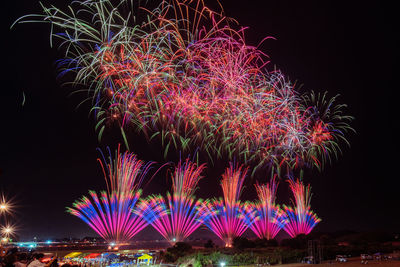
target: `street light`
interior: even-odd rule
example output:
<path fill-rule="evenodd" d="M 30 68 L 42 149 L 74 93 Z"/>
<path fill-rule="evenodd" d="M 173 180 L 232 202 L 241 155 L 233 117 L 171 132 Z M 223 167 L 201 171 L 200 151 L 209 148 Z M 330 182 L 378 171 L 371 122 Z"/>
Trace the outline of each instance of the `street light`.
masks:
<path fill-rule="evenodd" d="M 0 194 L 0 214 L 11 213 L 12 213 L 13 209 L 13 203 L 11 198 L 11 200 L 7 199 L 6 198 L 3 194 Z"/>
<path fill-rule="evenodd" d="M 221 267 L 225 267 L 226 263 L 223 261 L 224 262 L 220 262 L 220 265 Z"/>
<path fill-rule="evenodd" d="M 0 233 L 1 233 L 3 237 L 2 242 L 6 242 L 5 239 L 8 239 L 15 234 L 15 227 L 7 222 L 10 220 L 6 217 L 12 216 L 14 205 L 12 201 L 13 200 L 7 200 L 4 194 L 0 194 L 0 225 L 1 225 L 0 229 Z"/>
<path fill-rule="evenodd" d="M 14 233 L 14 228 L 11 226 L 4 226 L 2 229 L 2 233 L 7 237 L 11 235 L 12 235 L 13 231 Z"/>
<path fill-rule="evenodd" d="M 7 203 L 1 203 L 0 206 L 0 212 L 7 212 L 8 208 L 8 207 Z"/>

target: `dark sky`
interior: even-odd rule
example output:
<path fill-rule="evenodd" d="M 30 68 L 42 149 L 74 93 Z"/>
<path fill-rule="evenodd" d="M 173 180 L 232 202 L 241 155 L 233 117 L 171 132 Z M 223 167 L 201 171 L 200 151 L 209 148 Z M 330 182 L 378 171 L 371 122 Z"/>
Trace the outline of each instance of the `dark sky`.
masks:
<path fill-rule="evenodd" d="M 236 18 L 241 25 L 249 27 L 246 40 L 249 44 L 256 45 L 266 36 L 274 36 L 277 41 L 266 41 L 260 49 L 269 55 L 272 62 L 292 79 L 303 85 L 302 90 L 329 91 L 331 95 L 341 94 L 340 101 L 349 105 L 348 112 L 356 118 L 352 125 L 358 133 L 348 136 L 352 148 L 344 147 L 342 156 L 320 173 L 315 170 L 307 174 L 305 180 L 313 185 L 312 207 L 323 220 L 315 229 L 320 231 L 353 230 L 375 230 L 400 231 L 398 172 L 398 134 L 397 99 L 398 83 L 394 81 L 395 65 L 399 60 L 397 52 L 398 46 L 395 8 L 382 1 L 272 1 L 263 0 L 243 1 L 224 0 L 222 3 L 228 16 Z M 113 151 L 120 140 L 119 134 L 109 132 L 103 142 L 98 143 L 94 127 L 94 117 L 89 115 L 89 105 L 78 107 L 83 95 L 71 96 L 72 88 L 60 85 L 54 63 L 62 54 L 54 48 L 49 48 L 49 26 L 40 24 L 23 24 L 10 31 L 9 27 L 15 19 L 25 14 L 40 12 L 40 6 L 35 0 L 7 1 L 2 3 L 1 80 L 1 129 L 0 188 L 9 198 L 13 197 L 17 206 L 12 221 L 17 224 L 19 236 L 24 240 L 36 236 L 42 239 L 73 236 L 80 237 L 94 234 L 83 222 L 65 212 L 65 208 L 90 189 L 100 190 L 106 187 L 96 159 L 99 155 L 95 148 L 110 145 Z M 199 184 L 198 196 L 205 197 L 220 194 L 219 179 L 226 162 L 221 162 L 214 168 L 210 166 L 206 177 Z M 163 165 L 162 150 L 156 143 L 148 144 L 141 137 L 131 134 L 130 139 L 133 149 L 143 160 L 154 160 Z M 169 185 L 163 172 L 144 189 L 145 194 L 165 192 Z M 278 191 L 278 203 L 288 203 L 287 185 L 283 180 Z M 243 199 L 251 199 L 256 196 L 250 179 L 244 191 Z M 66 1 L 44 1 L 59 5 Z M 26 98 L 25 106 L 21 106 L 24 91 Z"/>

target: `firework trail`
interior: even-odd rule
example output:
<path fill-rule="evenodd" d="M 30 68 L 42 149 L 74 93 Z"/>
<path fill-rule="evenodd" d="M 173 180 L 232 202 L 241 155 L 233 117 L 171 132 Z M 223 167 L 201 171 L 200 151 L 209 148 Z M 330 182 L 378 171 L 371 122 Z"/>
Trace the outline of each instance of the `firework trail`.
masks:
<path fill-rule="evenodd" d="M 284 210 L 287 217 L 287 222 L 284 226 L 283 229 L 293 238 L 300 234 L 309 234 L 312 230 L 321 220 L 317 216 L 311 209 L 310 203 L 312 194 L 310 185 L 306 186 L 299 180 L 295 180 L 289 179 L 288 182 L 294 197 L 294 201 L 293 202 L 294 208 L 284 205 Z"/>
<path fill-rule="evenodd" d="M 328 98 L 326 94 L 297 94 L 293 84 L 279 71 L 266 71 L 268 57 L 256 47 L 246 44 L 243 28 L 238 27 L 235 21 L 206 7 L 202 1 L 164 0 L 153 11 L 143 7 L 135 8 L 130 1 L 123 0 L 115 7 L 110 0 L 94 1 L 75 1 L 67 13 L 55 7 L 48 8 L 42 5 L 44 15 L 30 15 L 20 18 L 16 23 L 37 21 L 51 23 L 51 42 L 57 42 L 67 57 L 59 61 L 60 75 L 75 73 L 74 85 L 87 88 L 89 99 L 93 104 L 92 110 L 97 120 L 96 128 L 100 140 L 107 125 L 116 125 L 120 127 L 126 144 L 128 143 L 125 132 L 131 125 L 151 140 L 158 137 L 162 142 L 166 156 L 171 147 L 184 151 L 199 147 L 209 155 L 211 160 L 224 156 L 230 159 L 239 158 L 245 163 L 253 163 L 254 171 L 265 166 L 299 168 L 315 166 L 321 168 L 340 152 L 339 142 L 346 142 L 345 135 L 351 128 L 347 125 L 353 118 L 342 114 L 346 105 L 336 104 L 337 97 Z M 236 25 L 237 31 L 230 25 Z M 140 17 L 147 18 L 141 22 Z"/>
<path fill-rule="evenodd" d="M 149 197 L 141 203 L 139 209 L 145 209 L 152 210 L 151 215 L 153 216 L 148 216 L 148 221 L 166 240 L 172 244 L 183 241 L 197 229 L 202 224 L 199 220 L 198 208 L 201 204 L 201 200 L 196 200 L 193 194 L 194 194 L 199 180 L 202 178 L 201 173 L 206 166 L 203 164 L 199 166 L 187 159 L 184 163 L 180 161 L 176 167 L 174 172 L 171 176 L 172 184 L 172 194 L 168 193 L 166 199 L 159 195 Z"/>
<path fill-rule="evenodd" d="M 274 176 L 269 183 L 260 185 L 256 184 L 256 188 L 259 200 L 259 201 L 254 204 L 254 207 L 256 211 L 256 215 L 258 219 L 254 221 L 254 223 L 250 225 L 250 229 L 256 234 L 258 238 L 268 240 L 273 239 L 284 226 L 286 224 L 285 215 L 281 209 L 280 209 L 279 205 L 275 204 L 276 194 L 278 184 Z"/>
<path fill-rule="evenodd" d="M 223 191 L 223 199 L 215 199 L 207 201 L 201 205 L 199 209 L 200 215 L 200 221 L 203 223 L 221 239 L 224 241 L 226 247 L 232 247 L 234 238 L 241 236 L 245 231 L 254 221 L 256 219 L 254 209 L 250 203 L 242 203 L 239 199 L 243 185 L 247 170 L 242 167 L 235 167 L 232 163 L 222 176 L 221 186 Z"/>
<path fill-rule="evenodd" d="M 142 160 L 137 159 L 136 155 L 126 152 L 121 154 L 118 148 L 114 161 L 110 155 L 107 161 L 103 156 L 104 164 L 100 159 L 99 161 L 102 167 L 105 177 L 107 185 L 107 192 L 104 191 L 99 194 L 93 191 L 89 191 L 89 197 L 84 196 L 73 204 L 73 208 L 67 208 L 68 212 L 80 218 L 92 228 L 97 233 L 107 241 L 118 242 L 128 241 L 147 225 L 148 210 L 144 210 L 142 215 L 140 216 L 133 212 L 141 195 L 141 191 L 140 186 L 152 163 L 145 164 Z"/>

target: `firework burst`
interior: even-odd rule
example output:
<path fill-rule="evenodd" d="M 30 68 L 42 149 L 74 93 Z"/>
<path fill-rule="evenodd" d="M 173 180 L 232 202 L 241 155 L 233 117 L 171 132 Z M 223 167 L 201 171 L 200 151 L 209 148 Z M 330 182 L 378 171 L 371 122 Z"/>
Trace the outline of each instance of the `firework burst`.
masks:
<path fill-rule="evenodd" d="M 254 223 L 250 225 L 250 229 L 256 234 L 258 238 L 268 240 L 273 239 L 284 226 L 286 224 L 285 215 L 281 209 L 280 209 L 279 205 L 275 204 L 276 194 L 278 184 L 274 178 L 271 179 L 270 183 L 260 185 L 256 183 L 256 188 L 259 200 L 253 205 L 256 211 L 256 215 L 258 219 L 254 221 Z"/>
<path fill-rule="evenodd" d="M 313 93 L 302 96 L 297 93 L 292 83 L 279 71 L 267 71 L 265 67 L 269 58 L 256 47 L 246 44 L 243 29 L 235 30 L 233 21 L 206 7 L 202 0 L 187 1 L 179 0 L 162 1 L 157 8 L 150 10 L 143 7 L 135 8 L 131 1 L 123 0 L 115 7 L 110 0 L 94 1 L 75 1 L 67 13 L 55 7 L 47 8 L 43 6 L 43 15 L 21 17 L 17 22 L 43 21 L 52 25 L 51 42 L 58 42 L 67 57 L 59 62 L 60 73 L 75 73 L 74 85 L 87 88 L 97 122 L 96 128 L 100 139 L 107 125 L 117 125 L 121 128 L 124 141 L 128 144 L 126 132 L 131 125 L 150 139 L 159 138 L 162 142 L 166 156 L 171 146 L 183 151 L 199 147 L 209 155 L 211 160 L 226 155 L 229 159 L 240 158 L 245 163 L 253 163 L 254 170 L 266 166 L 295 168 L 316 166 L 320 168 L 340 151 L 339 142 L 346 142 L 345 135 L 350 128 L 348 124 L 352 118 L 341 114 L 346 105 L 336 104 L 337 97 L 331 98 Z M 147 18 L 140 22 L 139 17 Z"/>
<path fill-rule="evenodd" d="M 253 207 L 250 203 L 242 203 L 239 199 L 242 189 L 244 180 L 246 176 L 247 170 L 242 167 L 235 167 L 232 163 L 222 176 L 221 186 L 223 191 L 223 198 L 210 200 L 207 201 L 200 206 L 200 220 L 224 242 L 226 247 L 232 247 L 234 238 L 240 237 L 253 222 L 257 218 Z"/>
<path fill-rule="evenodd" d="M 188 159 L 184 162 L 180 161 L 176 167 L 174 172 L 171 176 L 172 184 L 172 194 L 168 193 L 166 199 L 159 195 L 149 197 L 141 203 L 139 209 L 150 210 L 148 218 L 149 223 L 169 242 L 173 244 L 177 242 L 183 241 L 198 228 L 202 224 L 199 220 L 198 208 L 202 201 L 195 199 L 194 194 L 199 180 L 202 178 L 201 173 L 206 166 L 203 164 L 199 166 Z"/>
<path fill-rule="evenodd" d="M 293 181 L 295 180 L 289 179 L 288 182 L 294 197 L 293 203 L 294 207 L 287 206 L 283 205 L 286 217 L 287 222 L 283 228 L 291 237 L 295 237 L 300 234 L 309 234 L 312 230 L 321 220 L 311 209 L 310 203 L 312 194 L 311 193 L 311 185 L 306 186 L 299 180 Z"/>
<path fill-rule="evenodd" d="M 141 195 L 140 186 L 152 163 L 145 164 L 142 160 L 137 159 L 136 155 L 126 152 L 122 154 L 118 150 L 116 153 L 116 158 L 113 160 L 110 154 L 108 161 L 103 157 L 104 163 L 100 160 L 107 184 L 107 191 L 100 192 L 100 195 L 93 191 L 89 191 L 90 197 L 83 196 L 82 198 L 74 203 L 72 208 L 67 208 L 68 212 L 80 218 L 92 228 L 97 233 L 107 241 L 118 242 L 128 241 L 140 231 L 147 226 L 146 213 L 140 216 L 133 212 Z"/>

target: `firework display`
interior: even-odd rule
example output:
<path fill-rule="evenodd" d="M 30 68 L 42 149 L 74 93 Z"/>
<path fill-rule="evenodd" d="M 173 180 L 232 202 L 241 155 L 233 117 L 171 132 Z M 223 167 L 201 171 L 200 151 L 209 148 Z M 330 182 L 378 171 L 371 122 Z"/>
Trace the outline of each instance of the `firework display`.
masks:
<path fill-rule="evenodd" d="M 157 8 L 149 10 L 144 7 L 135 7 L 131 1 L 123 0 L 116 6 L 109 0 L 96 1 L 75 1 L 67 13 L 55 7 L 43 8 L 44 15 L 22 17 L 18 22 L 42 21 L 51 24 L 51 42 L 58 41 L 60 47 L 65 53 L 65 58 L 59 61 L 60 74 L 75 73 L 75 86 L 86 88 L 93 105 L 92 111 L 96 114 L 99 139 L 103 134 L 106 126 L 112 124 L 120 126 L 126 143 L 126 130 L 133 127 L 144 133 L 149 139 L 160 138 L 167 154 L 171 146 L 182 151 L 199 148 L 207 153 L 211 160 L 225 155 L 230 159 L 239 158 L 245 163 L 252 163 L 257 168 L 265 166 L 281 167 L 286 164 L 290 168 L 315 166 L 319 168 L 340 150 L 338 141 L 345 140 L 345 133 L 349 128 L 350 116 L 343 115 L 344 105 L 336 105 L 336 97 L 328 98 L 326 94 L 311 94 L 299 95 L 292 84 L 279 70 L 267 71 L 265 66 L 268 62 L 266 55 L 256 47 L 245 44 L 244 30 L 231 19 L 207 8 L 201 0 L 188 1 L 182 0 L 163 0 Z"/>
<path fill-rule="evenodd" d="M 180 161 L 176 167 L 174 172 L 171 176 L 172 184 L 172 194 L 167 193 L 167 200 L 160 195 L 150 196 L 139 205 L 139 214 L 141 209 L 148 210 L 152 210 L 147 219 L 150 224 L 169 242 L 172 244 L 183 241 L 198 228 L 202 224 L 199 220 L 198 208 L 201 204 L 201 200 L 196 200 L 194 194 L 199 180 L 202 178 L 201 173 L 205 167 L 205 164 L 199 166 L 188 159 L 184 162 Z"/>
<path fill-rule="evenodd" d="M 199 210 L 200 214 L 200 221 L 203 223 L 221 239 L 224 241 L 226 247 L 232 247 L 234 238 L 241 236 L 246 230 L 256 219 L 256 213 L 251 203 L 242 203 L 239 199 L 243 185 L 244 180 L 246 176 L 247 170 L 242 167 L 235 167 L 232 163 L 222 176 L 221 186 L 223 191 L 223 199 L 215 199 L 207 201 L 201 205 Z"/>
<path fill-rule="evenodd" d="M 312 230 L 321 220 L 317 216 L 311 209 L 310 203 L 312 194 L 311 193 L 311 187 L 309 184 L 307 187 L 299 180 L 294 181 L 293 179 L 289 179 L 288 182 L 294 197 L 293 203 L 294 207 L 286 206 L 284 204 L 284 210 L 287 217 L 287 222 L 284 226 L 283 229 L 293 238 L 300 234 L 309 234 Z"/>
<path fill-rule="evenodd" d="M 127 0 L 75 0 L 65 12 L 55 6 L 47 7 L 41 4 L 43 13 L 38 15 L 25 15 L 13 24 L 39 22 L 50 25 L 50 44 L 58 47 L 64 56 L 57 62 L 60 78 L 86 96 L 83 100 L 91 103 L 90 113 L 94 115 L 99 142 L 109 129 L 119 128 L 128 151 L 131 136 L 139 132 L 150 142 L 157 139 L 161 144 L 166 159 L 171 152 L 177 151 L 185 157 L 197 150 L 212 163 L 219 161 L 233 161 L 222 175 L 221 184 L 224 197 L 205 200 L 197 199 L 194 194 L 205 167 L 189 160 L 179 161 L 171 175 L 172 190 L 164 195 L 142 196 L 141 185 L 152 164 L 141 161 L 134 154 L 117 150 L 115 158 L 103 156 L 99 161 L 106 181 L 107 190 L 99 194 L 92 190 L 66 210 L 81 219 L 105 240 L 115 242 L 128 241 L 150 223 L 171 245 L 185 240 L 203 224 L 217 235 L 228 247 L 249 228 L 261 239 L 273 239 L 282 229 L 293 238 L 301 234 L 309 234 L 321 220 L 311 209 L 311 185 L 305 186 L 301 180 L 289 178 L 288 182 L 294 197 L 292 205 L 280 207 L 276 202 L 278 180 L 284 170 L 287 175 L 312 168 L 321 169 L 341 152 L 341 143 L 348 144 L 347 133 L 353 129 L 348 125 L 354 118 L 345 114 L 346 105 L 338 103 L 338 95 L 330 97 L 327 92 L 298 92 L 297 87 L 278 69 L 268 68 L 269 57 L 256 46 L 249 45 L 245 40 L 245 29 L 235 20 L 225 16 L 223 10 L 212 10 L 205 5 L 203 0 L 160 0 L 156 3 Z M 269 183 L 255 184 L 258 198 L 254 203 L 241 201 L 240 197 L 246 175 L 269 169 L 273 175 Z M 7 207 L 2 204 L 1 210 L 6 211 Z"/>
<path fill-rule="evenodd" d="M 255 184 L 259 200 L 253 204 L 256 211 L 257 220 L 255 220 L 253 224 L 250 225 L 250 229 L 256 234 L 258 238 L 268 240 L 273 239 L 284 226 L 286 223 L 286 217 L 282 209 L 275 203 L 277 187 L 277 182 L 274 176 L 269 183 L 265 184 Z"/>
<path fill-rule="evenodd" d="M 104 165 L 100 159 L 107 185 L 107 192 L 103 191 L 99 195 L 93 191 L 89 191 L 90 197 L 83 196 L 82 198 L 74 203 L 72 208 L 67 208 L 68 212 L 80 218 L 92 228 L 97 233 L 107 241 L 118 242 L 128 241 L 147 225 L 147 218 L 149 217 L 146 212 L 140 216 L 133 212 L 141 195 L 140 185 L 152 163 L 145 164 L 142 160 L 137 159 L 136 155 L 126 152 L 122 154 L 116 151 L 116 157 L 113 161 L 110 156 L 107 162 L 103 157 Z"/>

